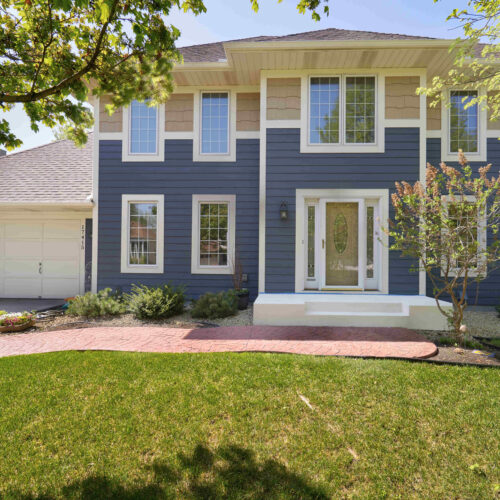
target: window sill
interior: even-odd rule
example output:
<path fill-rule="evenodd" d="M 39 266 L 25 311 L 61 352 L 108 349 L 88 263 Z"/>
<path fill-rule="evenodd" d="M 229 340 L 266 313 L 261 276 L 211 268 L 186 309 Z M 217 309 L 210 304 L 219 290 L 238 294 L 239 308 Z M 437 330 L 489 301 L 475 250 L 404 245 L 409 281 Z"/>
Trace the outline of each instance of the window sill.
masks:
<path fill-rule="evenodd" d="M 121 273 L 124 274 L 163 274 L 163 266 L 143 266 L 145 267 L 137 266 L 130 266 L 126 265 L 121 267 Z"/>
<path fill-rule="evenodd" d="M 301 144 L 300 152 L 303 153 L 384 153 L 384 146 L 381 144 L 357 144 L 349 145 L 341 144 L 337 145 L 323 144 L 314 145 L 308 144 Z"/>

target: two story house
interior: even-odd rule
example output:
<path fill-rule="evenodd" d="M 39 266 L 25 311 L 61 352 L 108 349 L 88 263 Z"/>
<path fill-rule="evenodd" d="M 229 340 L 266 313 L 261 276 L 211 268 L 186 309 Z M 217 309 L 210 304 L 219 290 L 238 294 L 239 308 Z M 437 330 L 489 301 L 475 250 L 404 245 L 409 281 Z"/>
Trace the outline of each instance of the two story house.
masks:
<path fill-rule="evenodd" d="M 240 260 L 252 300 L 256 298 L 256 322 L 327 324 L 349 324 L 346 318 L 359 313 L 358 322 L 370 324 L 399 324 L 413 310 L 438 322 L 431 288 L 424 273 L 411 271 L 416 263 L 390 250 L 383 229 L 392 213 L 390 199 L 395 182 L 424 180 L 426 163 L 454 162 L 461 147 L 475 168 L 488 162 L 500 166 L 499 123 L 488 120 L 487 112 L 475 105 L 465 110 L 462 97 L 483 91 L 450 90 L 445 97 L 452 106 L 430 107 L 425 97 L 416 95 L 416 89 L 451 68 L 450 40 L 332 28 L 285 36 L 266 36 L 181 48 L 185 62 L 174 69 L 176 89 L 166 104 L 155 108 L 137 101 L 110 116 L 105 109 L 109 96 L 94 101 L 96 124 L 93 136 L 93 190 L 92 290 L 108 287 L 126 290 L 134 283 L 157 285 L 167 282 L 186 285 L 190 296 L 231 288 L 232 265 Z M 481 283 L 477 303 L 491 306 L 500 302 L 500 274 L 496 273 Z"/>

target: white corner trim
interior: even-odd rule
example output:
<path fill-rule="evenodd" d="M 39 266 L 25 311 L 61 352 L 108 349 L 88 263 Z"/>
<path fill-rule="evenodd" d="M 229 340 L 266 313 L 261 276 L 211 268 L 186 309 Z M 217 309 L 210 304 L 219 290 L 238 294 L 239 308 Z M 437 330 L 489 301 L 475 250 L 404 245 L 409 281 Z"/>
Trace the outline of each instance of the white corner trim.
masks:
<path fill-rule="evenodd" d="M 422 185 L 425 189 L 426 183 L 427 148 L 427 137 L 425 133 L 427 124 L 427 98 L 424 94 L 420 94 L 419 98 L 420 112 L 419 127 L 420 125 L 419 136 L 419 179 Z M 426 295 L 426 279 L 427 279 L 425 270 L 419 268 L 419 295 Z M 426 87 L 427 81 L 426 73 L 420 74 L 420 87 Z"/>
<path fill-rule="evenodd" d="M 123 132 L 120 136 L 122 140 L 122 162 L 164 162 L 164 148 L 165 112 L 165 107 L 163 103 L 156 108 L 157 116 L 157 131 L 156 135 L 157 145 L 157 150 L 155 154 L 134 154 L 130 153 L 130 106 L 123 107 L 122 128 Z"/>
<path fill-rule="evenodd" d="M 300 153 L 381 153 L 385 151 L 385 135 L 384 120 L 385 98 L 385 76 L 377 72 L 372 72 L 362 73 L 346 71 L 330 71 L 324 70 L 320 73 L 301 74 L 301 102 Z M 338 76 L 340 79 L 340 126 L 341 142 L 338 144 L 309 144 L 309 96 L 310 78 L 312 75 L 319 76 Z M 375 106 L 375 114 L 376 118 L 375 129 L 375 142 L 372 144 L 355 144 L 343 142 L 345 129 L 344 119 L 345 115 L 345 96 L 345 77 L 350 76 L 370 76 L 375 77 L 375 87 L 376 91 Z"/>
<path fill-rule="evenodd" d="M 92 221 L 92 259 L 91 282 L 91 292 L 97 293 L 98 267 L 98 223 L 99 205 L 98 201 L 99 197 L 99 142 L 100 138 L 99 127 L 99 115 L 100 99 L 96 96 L 94 103 L 94 128 L 93 141 L 92 164 L 92 194 L 93 198 Z"/>
<path fill-rule="evenodd" d="M 442 128 L 441 151 L 441 161 L 458 161 L 458 152 L 450 152 L 449 135 L 450 113 L 450 109 L 448 105 L 449 101 L 450 90 L 443 93 L 443 97 L 441 100 L 441 124 Z M 477 103 L 478 111 L 478 153 L 463 152 L 469 161 L 487 161 L 487 111 Z M 485 94 L 484 89 L 478 89 L 478 95 L 480 96 Z"/>
<path fill-rule="evenodd" d="M 229 136 L 228 140 L 229 152 L 226 154 L 201 154 L 201 144 L 202 126 L 201 122 L 202 106 L 201 98 L 203 93 L 213 91 L 209 88 L 201 90 L 199 89 L 194 92 L 193 135 L 193 162 L 236 162 L 236 92 L 226 89 L 217 90 L 217 92 L 223 92 L 228 93 L 229 98 L 228 129 Z"/>
<path fill-rule="evenodd" d="M 122 194 L 122 200 L 121 223 L 121 273 L 141 273 L 139 274 L 163 273 L 164 265 L 164 195 L 152 194 L 139 195 L 131 194 Z M 157 265 L 130 265 L 128 260 L 129 238 L 129 202 L 134 202 L 157 203 Z"/>
<path fill-rule="evenodd" d="M 206 194 L 192 194 L 192 227 L 191 250 L 191 274 L 233 274 L 232 265 L 235 257 L 236 211 L 236 195 Z M 208 202 L 218 203 L 223 202 L 228 203 L 228 262 L 226 266 L 204 266 L 200 265 L 200 217 L 199 208 L 201 203 L 210 203 Z"/>
<path fill-rule="evenodd" d="M 259 232 L 258 255 L 258 293 L 264 293 L 266 288 L 265 283 L 266 253 L 266 153 L 266 145 L 267 131 L 266 127 L 267 105 L 267 77 L 261 71 L 260 86 L 260 136 L 259 159 Z"/>

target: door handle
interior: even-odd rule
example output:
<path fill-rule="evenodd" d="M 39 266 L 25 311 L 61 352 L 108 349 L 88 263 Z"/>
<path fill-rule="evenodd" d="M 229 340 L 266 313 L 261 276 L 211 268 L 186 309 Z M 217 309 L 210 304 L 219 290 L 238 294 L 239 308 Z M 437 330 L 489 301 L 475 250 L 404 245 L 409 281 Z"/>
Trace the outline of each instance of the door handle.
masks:
<path fill-rule="evenodd" d="M 326 248 L 325 247 L 325 241 L 326 240 L 322 239 L 322 249 Z"/>
<path fill-rule="evenodd" d="M 39 262 L 39 268 L 38 270 L 39 274 L 42 274 L 42 262 Z"/>

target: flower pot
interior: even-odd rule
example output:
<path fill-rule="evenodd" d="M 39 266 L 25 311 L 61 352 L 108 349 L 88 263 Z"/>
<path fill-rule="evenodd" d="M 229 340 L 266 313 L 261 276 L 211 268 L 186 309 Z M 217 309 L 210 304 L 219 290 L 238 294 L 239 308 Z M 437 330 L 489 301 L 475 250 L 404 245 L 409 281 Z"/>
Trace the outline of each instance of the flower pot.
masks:
<path fill-rule="evenodd" d="M 247 291 L 245 292 L 237 292 L 238 298 L 238 309 L 241 310 L 245 310 L 248 308 L 249 300 L 249 292 Z"/>
<path fill-rule="evenodd" d="M 5 326 L 1 326 L 0 329 L 0 333 L 7 333 L 24 331 L 34 325 L 34 322 L 35 321 L 31 320 L 27 322 L 19 325 Z"/>

